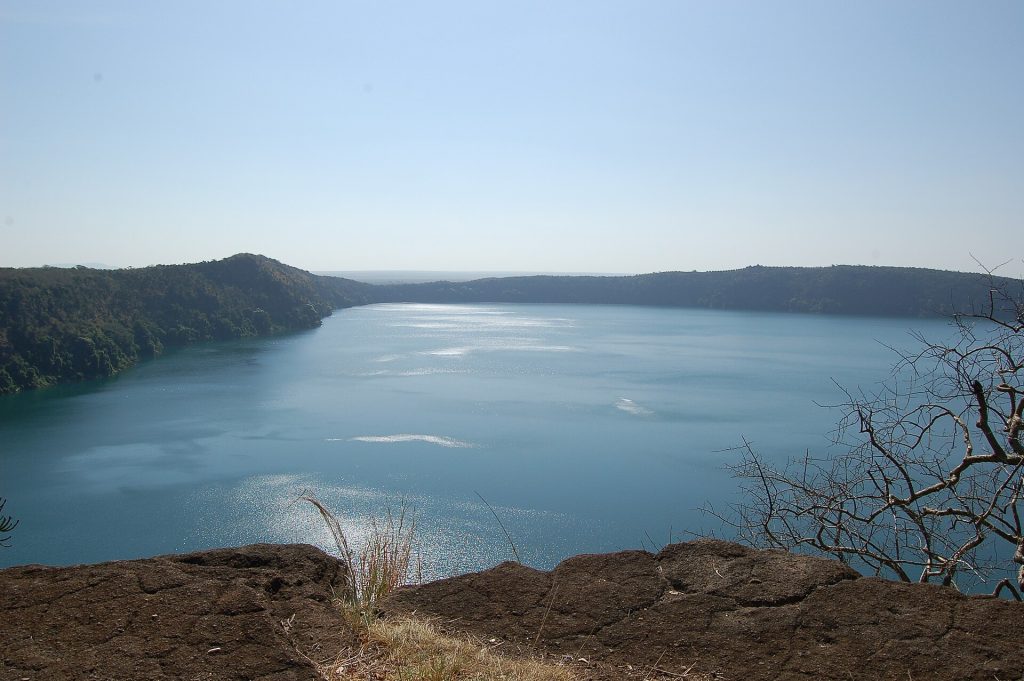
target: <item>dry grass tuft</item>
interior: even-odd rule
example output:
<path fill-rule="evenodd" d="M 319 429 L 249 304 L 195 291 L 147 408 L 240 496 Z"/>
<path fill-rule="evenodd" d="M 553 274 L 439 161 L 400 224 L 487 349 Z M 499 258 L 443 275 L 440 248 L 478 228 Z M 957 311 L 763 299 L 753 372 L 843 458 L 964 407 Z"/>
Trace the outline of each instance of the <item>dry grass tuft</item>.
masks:
<path fill-rule="evenodd" d="M 308 493 L 298 497 L 316 508 L 328 526 L 347 569 L 346 581 L 339 595 L 340 604 L 347 614 L 363 621 L 364 626 L 368 626 L 383 599 L 396 588 L 409 581 L 416 527 L 415 516 L 404 505 L 397 516 L 388 510 L 383 520 L 371 519 L 371 527 L 364 543 L 358 553 L 352 549 L 337 517 L 314 496 Z"/>
<path fill-rule="evenodd" d="M 371 520 L 371 527 L 358 553 L 351 546 L 338 518 L 309 492 L 298 498 L 315 506 L 329 528 L 347 569 L 347 576 L 337 601 L 359 643 L 333 660 L 316 661 L 308 657 L 325 681 L 548 681 L 575 681 L 574 664 L 590 665 L 585 659 L 566 655 L 558 664 L 536 657 L 506 656 L 497 652 L 496 647 L 466 634 L 450 635 L 442 632 L 428 620 L 413 616 L 379 617 L 379 607 L 393 590 L 409 581 L 416 527 L 415 518 L 404 506 L 397 516 L 388 511 L 383 521 Z M 690 673 L 696 664 L 680 673 L 659 668 L 660 659 L 644 669 L 622 664 L 620 678 L 641 681 L 673 681 L 686 678 L 695 681 L 711 681 L 712 677 Z M 550 601 L 539 629 L 544 627 L 551 605 Z M 291 620 L 285 620 L 282 625 L 290 635 Z M 539 630 L 532 649 L 535 653 L 541 634 Z"/>
<path fill-rule="evenodd" d="M 366 642 L 359 652 L 323 666 L 322 671 L 328 681 L 359 679 L 370 681 L 573 681 L 575 677 L 570 669 L 564 666 L 533 659 L 519 659 L 507 658 L 494 652 L 491 647 L 467 636 L 455 637 L 442 633 L 429 621 L 412 617 L 373 619 L 366 632 Z"/>
<path fill-rule="evenodd" d="M 590 664 L 584 659 L 566 655 L 560 664 L 533 657 L 506 657 L 496 651 L 497 646 L 487 644 L 466 634 L 456 636 L 443 633 L 428 620 L 413 616 L 379 617 L 379 607 L 393 590 L 409 581 L 416 527 L 415 518 L 404 506 L 397 516 L 388 511 L 382 522 L 372 518 L 370 530 L 357 554 L 351 546 L 338 518 L 309 492 L 298 498 L 315 506 L 329 528 L 347 569 L 346 580 L 336 601 L 360 643 L 332 661 L 319 662 L 307 657 L 318 669 L 325 681 L 548 681 L 576 681 L 573 663 Z M 621 677 L 643 681 L 673 681 L 686 678 L 695 681 L 711 681 L 711 677 L 690 672 L 696 664 L 680 673 L 659 668 L 660 660 L 645 669 L 624 665 Z M 290 635 L 292 623 L 291 619 L 282 622 L 285 632 Z M 551 606 L 550 601 L 540 626 L 542 631 Z M 534 652 L 542 632 L 538 631 L 533 647 Z"/>
<path fill-rule="evenodd" d="M 382 521 L 371 520 L 371 528 L 357 553 L 350 544 L 338 518 L 313 495 L 306 493 L 299 497 L 314 506 L 328 526 L 347 569 L 346 581 L 339 595 L 338 603 L 362 643 L 358 650 L 350 651 L 331 662 L 318 664 L 321 674 L 328 681 L 359 679 L 363 681 L 573 681 L 573 674 L 565 667 L 534 660 L 517 660 L 498 655 L 487 646 L 469 637 L 454 637 L 442 633 L 428 621 L 412 617 L 378 618 L 379 605 L 393 590 L 409 581 L 416 527 L 415 517 L 403 508 L 397 516 L 389 511 Z"/>

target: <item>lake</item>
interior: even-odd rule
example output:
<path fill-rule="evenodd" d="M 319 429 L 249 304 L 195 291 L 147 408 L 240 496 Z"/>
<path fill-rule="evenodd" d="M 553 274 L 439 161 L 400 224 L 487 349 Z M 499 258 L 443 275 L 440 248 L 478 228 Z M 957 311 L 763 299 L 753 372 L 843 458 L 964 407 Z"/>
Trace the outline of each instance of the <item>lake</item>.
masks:
<path fill-rule="evenodd" d="M 842 401 L 838 385 L 867 387 L 887 379 L 896 356 L 887 346 L 915 348 L 910 328 L 937 339 L 949 334 L 946 321 L 840 317 L 613 306 L 529 305 L 391 305 L 339 310 L 317 330 L 288 336 L 203 345 L 174 352 L 108 380 L 0 398 L 0 494 L 8 497 L 7 512 L 21 519 L 10 548 L 0 550 L 0 567 L 25 563 L 67 564 L 136 557 L 256 542 L 307 542 L 331 549 L 331 538 L 313 507 L 295 499 L 309 489 L 335 511 L 357 544 L 372 517 L 406 506 L 415 509 L 425 579 L 479 569 L 513 557 L 497 514 L 526 563 L 546 569 L 572 554 L 656 546 L 719 526 L 699 509 L 709 502 L 722 509 L 736 498 L 726 465 L 738 455 L 728 450 L 746 438 L 772 459 L 827 449 L 838 413 L 817 405 Z"/>

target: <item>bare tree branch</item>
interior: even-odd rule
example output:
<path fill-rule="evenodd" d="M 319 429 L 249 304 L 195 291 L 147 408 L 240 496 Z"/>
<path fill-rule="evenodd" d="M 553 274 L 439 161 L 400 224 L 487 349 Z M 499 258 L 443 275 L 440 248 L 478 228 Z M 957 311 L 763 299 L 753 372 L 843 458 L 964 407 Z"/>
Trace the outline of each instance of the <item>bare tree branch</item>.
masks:
<path fill-rule="evenodd" d="M 0 547 L 10 547 L 11 533 L 21 521 L 10 516 L 7 516 L 0 514 Z M 6 498 L 0 497 L 0 512 L 2 512 L 6 502 Z"/>
<path fill-rule="evenodd" d="M 889 384 L 868 394 L 847 389 L 834 441 L 841 454 L 814 458 L 810 453 L 780 464 L 767 460 L 744 439 L 739 460 L 730 467 L 741 483 L 743 501 L 722 513 L 706 509 L 734 530 L 737 538 L 749 544 L 826 553 L 869 573 L 906 581 L 934 582 L 964 590 L 977 590 L 984 584 L 997 595 L 1005 592 L 1019 599 L 1024 587 L 1024 540 L 1020 507 L 1024 490 L 1024 445 L 1020 442 L 1024 424 L 1024 287 L 1019 294 L 993 288 L 984 309 L 954 316 L 955 337 L 949 342 L 930 342 L 918 335 L 922 347 L 917 353 L 900 353 Z"/>

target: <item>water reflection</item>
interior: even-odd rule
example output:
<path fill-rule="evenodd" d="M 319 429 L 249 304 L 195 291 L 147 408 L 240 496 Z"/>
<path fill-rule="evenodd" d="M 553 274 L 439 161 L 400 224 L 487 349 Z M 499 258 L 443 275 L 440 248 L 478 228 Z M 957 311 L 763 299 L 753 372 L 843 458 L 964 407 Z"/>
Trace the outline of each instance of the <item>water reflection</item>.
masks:
<path fill-rule="evenodd" d="M 530 305 L 379 305 L 336 312 L 319 330 L 266 340 L 250 340 L 193 347 L 144 364 L 114 380 L 0 398 L 0 492 L 9 498 L 7 511 L 22 519 L 11 549 L 0 552 L 0 565 L 36 562 L 59 564 L 132 557 L 260 541 L 302 541 L 330 547 L 330 538 L 315 512 L 293 501 L 308 488 L 345 517 L 357 537 L 370 518 L 405 500 L 417 508 L 425 568 L 431 576 L 485 567 L 512 555 L 503 534 L 477 493 L 492 501 L 526 561 L 545 568 L 574 553 L 633 548 L 675 532 L 715 529 L 698 510 L 706 501 L 727 504 L 734 493 L 723 452 L 746 436 L 769 458 L 826 447 L 834 416 L 815 404 L 835 402 L 839 384 L 867 385 L 885 378 L 894 356 L 882 344 L 913 347 L 908 325 L 934 336 L 947 332 L 940 322 L 600 306 Z"/>

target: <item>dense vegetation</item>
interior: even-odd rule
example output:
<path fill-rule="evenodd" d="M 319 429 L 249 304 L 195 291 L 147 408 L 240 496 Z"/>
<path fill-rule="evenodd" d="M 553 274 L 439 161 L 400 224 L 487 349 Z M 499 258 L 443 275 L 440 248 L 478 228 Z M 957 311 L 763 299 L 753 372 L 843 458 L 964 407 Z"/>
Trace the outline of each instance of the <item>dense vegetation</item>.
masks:
<path fill-rule="evenodd" d="M 1005 289 L 1013 284 L 1012 280 L 983 275 L 914 268 L 843 266 L 820 268 L 770 267 L 754 266 L 739 270 L 712 272 L 667 272 L 632 276 L 602 277 L 540 276 L 493 278 L 457 283 L 447 282 L 378 286 L 372 295 L 379 301 L 432 302 L 591 303 L 695 307 L 721 309 L 899 316 L 934 316 L 969 310 L 986 302 L 993 284 Z"/>
<path fill-rule="evenodd" d="M 166 348 L 205 340 L 241 338 L 316 327 L 333 309 L 364 303 L 368 286 L 342 279 L 319 277 L 261 256 L 242 254 L 221 261 L 120 270 L 98 270 L 79 268 L 0 269 L 0 394 L 64 382 L 110 376 L 144 358 L 156 356 Z"/>
<path fill-rule="evenodd" d="M 120 270 L 73 268 L 0 269 L 0 394 L 64 382 L 110 376 L 142 359 L 158 355 L 166 348 L 202 341 L 257 336 L 316 327 L 333 309 L 375 302 L 469 303 L 478 302 L 627 304 L 820 313 L 925 316 L 970 310 L 985 301 L 993 285 L 1008 290 L 1015 282 L 981 275 L 922 269 L 846 266 L 823 268 L 773 268 L 756 266 L 734 271 L 696 273 L 672 272 L 620 277 L 535 276 L 479 279 L 474 281 L 375 286 L 335 277 L 317 276 L 261 256 L 241 254 L 220 261 Z"/>

